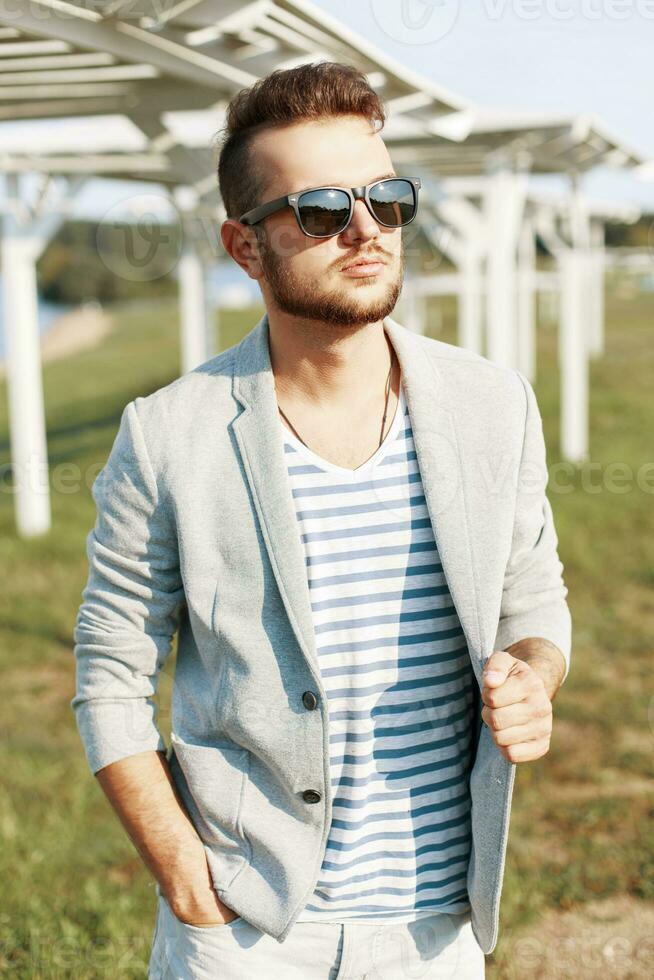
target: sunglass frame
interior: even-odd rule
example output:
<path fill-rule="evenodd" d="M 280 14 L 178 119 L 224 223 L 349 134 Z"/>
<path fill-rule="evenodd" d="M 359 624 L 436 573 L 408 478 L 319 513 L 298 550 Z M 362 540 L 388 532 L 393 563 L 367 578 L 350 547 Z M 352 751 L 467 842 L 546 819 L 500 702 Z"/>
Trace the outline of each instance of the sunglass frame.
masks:
<path fill-rule="evenodd" d="M 384 178 L 365 185 L 349 188 L 327 185 L 306 189 L 300 192 L 288 194 L 258 206 L 246 212 L 239 218 L 240 222 L 249 226 L 256 224 L 270 215 L 290 206 L 293 210 L 299 227 L 306 236 L 316 238 L 327 238 L 342 233 L 352 220 L 354 209 L 354 204 L 357 199 L 363 199 L 371 215 L 381 226 L 396 228 L 404 227 L 414 220 L 418 212 L 419 194 L 421 183 L 421 177 L 406 177 L 398 175 L 397 177 Z M 299 201 L 304 194 L 312 193 L 319 190 L 336 190 L 345 192 L 349 196 L 350 206 L 349 216 L 343 227 L 328 235 L 314 235 L 307 231 L 302 222 L 299 209 Z M 379 219 L 372 209 L 370 201 L 370 193 L 373 187 L 391 180 L 404 180 L 412 185 L 414 197 L 414 212 L 409 220 L 398 225 L 385 223 Z"/>

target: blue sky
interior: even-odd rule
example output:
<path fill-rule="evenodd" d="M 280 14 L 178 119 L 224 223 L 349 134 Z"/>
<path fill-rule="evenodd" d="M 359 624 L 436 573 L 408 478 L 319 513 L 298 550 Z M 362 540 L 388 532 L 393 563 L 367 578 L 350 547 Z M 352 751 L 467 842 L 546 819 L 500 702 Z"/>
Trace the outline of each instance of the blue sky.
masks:
<path fill-rule="evenodd" d="M 452 92 L 485 108 L 590 113 L 598 116 L 615 136 L 645 156 L 654 158 L 654 0 L 491 0 L 368 0 L 358 3 L 347 0 L 313 0 L 315 4 L 394 58 Z M 586 176 L 584 186 L 590 196 L 640 203 L 654 211 L 654 181 L 646 183 L 604 168 Z"/>
<path fill-rule="evenodd" d="M 614 135 L 645 156 L 654 158 L 654 77 L 652 53 L 654 49 L 654 0 L 464 0 L 314 0 L 314 4 L 393 58 L 459 96 L 485 108 L 590 113 L 597 115 Z M 643 182 L 628 174 L 598 169 L 584 178 L 584 188 L 591 197 L 635 203 L 654 211 L 654 181 Z M 120 199 L 133 194 L 133 185 L 91 182 L 81 194 L 74 210 L 78 214 L 102 215 Z M 564 186 L 554 178 L 552 186 Z"/>

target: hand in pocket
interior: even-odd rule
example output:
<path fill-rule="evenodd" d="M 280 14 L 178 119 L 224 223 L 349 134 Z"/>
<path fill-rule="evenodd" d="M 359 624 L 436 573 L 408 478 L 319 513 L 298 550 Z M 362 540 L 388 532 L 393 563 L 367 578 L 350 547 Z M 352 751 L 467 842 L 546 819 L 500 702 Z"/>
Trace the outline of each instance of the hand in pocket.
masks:
<path fill-rule="evenodd" d="M 186 852 L 179 867 L 166 887 L 160 886 L 163 894 L 173 914 L 183 924 L 198 928 L 210 928 L 227 924 L 240 916 L 220 900 L 214 889 L 203 843 L 198 839 L 197 846 L 190 852 Z"/>

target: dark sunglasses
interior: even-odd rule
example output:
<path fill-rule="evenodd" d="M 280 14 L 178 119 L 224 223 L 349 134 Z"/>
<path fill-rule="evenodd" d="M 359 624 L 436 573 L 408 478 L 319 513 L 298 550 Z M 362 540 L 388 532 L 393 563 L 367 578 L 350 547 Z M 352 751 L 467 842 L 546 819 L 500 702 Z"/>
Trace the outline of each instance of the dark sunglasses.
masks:
<path fill-rule="evenodd" d="M 372 216 L 384 227 L 401 227 L 411 222 L 416 216 L 418 205 L 418 191 L 421 185 L 421 178 L 392 177 L 376 181 L 368 185 L 350 188 L 326 186 L 286 195 L 261 205 L 243 214 L 239 220 L 246 225 L 254 225 L 270 215 L 288 206 L 292 207 L 301 230 L 309 237 L 322 238 L 337 235 L 345 229 L 351 220 L 356 199 L 363 199 Z"/>

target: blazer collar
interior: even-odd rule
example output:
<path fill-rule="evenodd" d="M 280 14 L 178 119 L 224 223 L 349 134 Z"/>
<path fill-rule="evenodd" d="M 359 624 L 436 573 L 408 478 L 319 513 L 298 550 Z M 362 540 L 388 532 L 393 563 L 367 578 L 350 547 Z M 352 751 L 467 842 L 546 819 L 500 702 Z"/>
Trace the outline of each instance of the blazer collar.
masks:
<path fill-rule="evenodd" d="M 468 516 L 466 511 L 456 418 L 455 391 L 449 387 L 447 373 L 437 362 L 436 356 L 429 350 L 431 342 L 386 316 L 383 326 L 398 358 L 427 505 L 445 576 L 466 637 L 475 673 L 481 689 L 482 645 Z M 298 530 L 283 449 L 283 431 L 279 418 L 270 356 L 268 316 L 267 312 L 237 346 L 233 363 L 233 393 L 245 409 L 232 424 L 256 508 L 269 558 L 287 614 L 299 643 L 314 672 L 319 671 L 304 553 Z"/>

